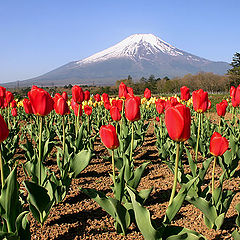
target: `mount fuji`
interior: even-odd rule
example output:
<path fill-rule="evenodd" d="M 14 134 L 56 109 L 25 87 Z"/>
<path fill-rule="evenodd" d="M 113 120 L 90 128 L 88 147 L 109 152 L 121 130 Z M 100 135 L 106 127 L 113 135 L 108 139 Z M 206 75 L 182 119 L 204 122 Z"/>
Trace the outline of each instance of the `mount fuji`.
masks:
<path fill-rule="evenodd" d="M 225 74 L 230 65 L 225 62 L 216 62 L 205 59 L 186 52 L 175 47 L 164 41 L 152 34 L 135 34 L 128 37 L 115 45 L 82 60 L 71 62 L 36 78 L 25 80 L 20 82 L 21 86 L 25 86 L 33 84 L 50 85 L 84 84 L 92 85 L 90 84 L 101 85 L 114 84 L 116 80 L 125 78 L 130 74 L 134 80 L 143 77 L 148 77 L 153 74 L 157 77 L 162 77 L 166 76 L 170 77 L 181 76 L 190 73 L 194 74 L 198 72 L 212 72 L 218 74 Z"/>

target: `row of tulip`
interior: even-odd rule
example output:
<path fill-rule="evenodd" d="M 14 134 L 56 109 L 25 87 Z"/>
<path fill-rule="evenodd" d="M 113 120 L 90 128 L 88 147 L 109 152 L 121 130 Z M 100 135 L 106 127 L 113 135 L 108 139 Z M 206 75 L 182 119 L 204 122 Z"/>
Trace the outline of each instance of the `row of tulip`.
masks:
<path fill-rule="evenodd" d="M 222 225 L 224 218 L 233 198 L 234 193 L 222 189 L 223 182 L 228 177 L 233 176 L 238 164 L 239 149 L 238 140 L 240 135 L 234 120 L 229 126 L 222 117 L 219 126 L 213 124 L 203 115 L 211 105 L 208 99 L 208 94 L 201 89 L 193 92 L 191 97 L 188 87 L 181 87 L 181 98 L 176 97 L 155 99 L 151 97 L 151 91 L 146 88 L 143 99 L 135 95 L 132 89 L 121 83 L 119 87 L 119 95 L 118 99 L 112 99 L 106 94 L 94 96 L 94 103 L 88 91 L 84 92 L 80 86 L 73 86 L 72 91 L 72 98 L 70 103 L 66 93 L 61 94 L 57 93 L 53 98 L 43 89 L 33 86 L 28 95 L 29 99 L 25 99 L 18 104 L 4 88 L 0 87 L 0 96 L 2 113 L 7 121 L 0 117 L 0 141 L 4 152 L 0 156 L 1 185 L 2 189 L 0 199 L 14 199 L 4 204 L 1 216 L 3 220 L 2 232 L 3 236 L 14 236 L 21 239 L 29 239 L 29 233 L 27 217 L 28 211 L 23 211 L 24 207 L 15 209 L 23 200 L 19 191 L 16 174 L 16 162 L 12 161 L 18 142 L 16 132 L 21 132 L 21 137 L 27 142 L 21 144 L 21 148 L 25 150 L 25 157 L 27 161 L 23 166 L 24 171 L 28 180 L 24 180 L 24 185 L 28 192 L 28 200 L 29 208 L 36 220 L 43 224 L 46 220 L 51 208 L 56 204 L 64 200 L 70 186 L 72 178 L 77 177 L 89 163 L 94 150 L 93 145 L 98 134 L 104 144 L 110 151 L 112 165 L 113 197 L 107 196 L 103 193 L 92 189 L 80 189 L 86 194 L 93 199 L 114 218 L 117 232 L 125 234 L 132 221 L 136 223 L 146 239 L 178 239 L 185 236 L 185 239 L 202 239 L 201 235 L 187 229 L 169 225 L 185 200 L 197 207 L 203 212 L 206 225 L 210 228 L 219 229 Z M 174 181 L 168 209 L 164 221 L 159 225 L 161 229 L 155 229 L 152 224 L 150 214 L 143 204 L 151 193 L 152 189 L 137 191 L 144 170 L 149 163 L 144 163 L 139 167 L 135 168 L 133 155 L 136 148 L 142 145 L 149 124 L 144 121 L 157 115 L 160 123 L 155 125 L 155 129 L 160 158 L 165 161 L 174 173 Z M 43 164 L 56 143 L 56 135 L 62 144 L 62 148 L 58 148 L 57 163 L 60 173 L 59 178 Z M 211 162 L 213 162 L 212 179 L 211 188 L 200 189 Z M 232 107 L 236 109 L 240 102 L 239 87 L 230 91 Z M 215 168 L 217 161 L 224 171 L 223 175 L 219 178 L 220 186 L 215 189 Z M 192 174 L 185 174 L 181 161 L 183 151 L 187 156 Z M 223 117 L 225 115 L 228 102 L 224 100 L 216 106 L 218 114 Z M 25 113 L 19 108 L 19 117 L 16 113 L 12 124 L 10 117 L 10 108 L 16 109 L 17 105 L 23 105 Z M 199 151 L 203 156 L 208 157 L 208 144 L 213 157 L 207 158 L 199 169 L 198 162 Z M 195 161 L 191 155 L 189 149 L 182 143 L 187 141 L 195 152 Z M 17 127 L 17 121 L 24 121 L 26 126 Z M 176 196 L 177 181 L 182 187 Z M 14 209 L 14 218 L 7 209 Z M 225 130 L 225 136 L 230 136 L 229 140 L 220 134 Z M 230 142 L 231 151 L 227 151 Z M 233 235 L 239 236 L 236 230 Z M 56 115 L 51 112 L 55 108 Z M 170 141 L 169 136 L 176 144 Z M 26 119 L 30 124 L 26 125 Z"/>

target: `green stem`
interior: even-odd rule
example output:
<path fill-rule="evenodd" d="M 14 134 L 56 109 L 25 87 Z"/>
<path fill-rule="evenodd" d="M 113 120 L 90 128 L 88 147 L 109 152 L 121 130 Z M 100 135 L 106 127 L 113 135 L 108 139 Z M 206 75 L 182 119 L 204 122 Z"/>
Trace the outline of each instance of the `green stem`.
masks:
<path fill-rule="evenodd" d="M 32 142 L 32 118 L 30 114 L 30 126 L 31 126 L 30 130 L 31 132 L 30 131 L 31 140 Z"/>
<path fill-rule="evenodd" d="M 43 116 L 40 116 L 40 120 L 39 135 L 39 185 L 41 185 L 41 169 L 42 153 L 42 132 L 43 120 Z"/>
<path fill-rule="evenodd" d="M 10 128 L 10 107 L 8 103 L 8 128 Z"/>
<path fill-rule="evenodd" d="M 198 126 L 198 132 L 196 145 L 195 156 L 195 162 L 197 162 L 198 158 L 198 154 L 199 140 L 200 136 L 201 124 L 201 113 L 198 114 L 199 119 Z"/>
<path fill-rule="evenodd" d="M 162 121 L 161 114 L 159 120 L 160 118 L 160 129 L 161 141 L 162 139 Z"/>
<path fill-rule="evenodd" d="M 87 116 L 88 122 L 88 134 L 90 134 L 90 116 Z"/>
<path fill-rule="evenodd" d="M 132 130 L 131 143 L 130 156 L 130 161 L 133 161 L 132 157 L 133 153 L 133 149 L 134 137 L 134 122 L 132 122 Z"/>
<path fill-rule="evenodd" d="M 115 168 L 114 155 L 114 150 L 112 150 L 112 169 L 113 173 L 112 177 L 113 175 L 113 179 L 114 189 L 115 187 Z"/>
<path fill-rule="evenodd" d="M 217 156 L 215 156 L 213 164 L 212 177 L 212 196 L 214 192 L 214 178 L 215 168 L 216 164 Z"/>
<path fill-rule="evenodd" d="M 219 134 L 221 132 L 220 129 L 221 125 L 221 121 L 222 117 L 220 115 L 219 125 L 218 126 L 219 130 Z"/>
<path fill-rule="evenodd" d="M 63 114 L 62 118 L 62 122 L 63 132 L 63 159 L 64 161 L 65 149 L 65 117 Z"/>
<path fill-rule="evenodd" d="M 176 142 L 176 155 L 175 164 L 174 177 L 174 181 L 172 190 L 170 199 L 169 203 L 169 207 L 171 205 L 175 195 L 177 183 L 178 172 L 179 158 L 180 143 L 178 142 Z"/>
<path fill-rule="evenodd" d="M 234 117 L 235 111 L 235 107 L 233 107 L 232 114 L 232 122 L 234 122 Z"/>
<path fill-rule="evenodd" d="M 79 104 L 77 117 L 76 126 L 76 137 L 77 137 L 79 126 L 79 121 L 80 109 L 81 105 Z"/>
<path fill-rule="evenodd" d="M 1 178 L 1 184 L 3 189 L 4 183 L 4 179 L 3 168 L 2 155 L 1 146 L 1 142 L 0 145 L 0 164 Z"/>

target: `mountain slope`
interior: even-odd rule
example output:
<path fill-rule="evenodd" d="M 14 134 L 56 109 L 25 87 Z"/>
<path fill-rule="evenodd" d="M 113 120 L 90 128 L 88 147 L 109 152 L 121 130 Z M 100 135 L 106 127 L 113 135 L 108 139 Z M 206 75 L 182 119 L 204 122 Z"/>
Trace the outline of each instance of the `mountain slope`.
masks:
<path fill-rule="evenodd" d="M 153 73 L 156 77 L 162 77 L 167 76 L 169 77 L 182 76 L 189 73 L 193 74 L 202 71 L 209 72 L 213 72 L 217 74 L 225 74 L 230 65 L 225 62 L 214 62 L 188 53 L 174 47 L 152 34 L 134 34 L 115 45 L 109 48 L 82 60 L 71 62 L 36 78 L 23 81 L 20 84 L 21 86 L 34 84 L 51 85 L 65 85 L 70 83 L 75 84 L 95 84 L 99 85 L 114 84 L 116 80 L 125 78 L 130 74 L 135 80 L 143 76 L 146 77 Z"/>

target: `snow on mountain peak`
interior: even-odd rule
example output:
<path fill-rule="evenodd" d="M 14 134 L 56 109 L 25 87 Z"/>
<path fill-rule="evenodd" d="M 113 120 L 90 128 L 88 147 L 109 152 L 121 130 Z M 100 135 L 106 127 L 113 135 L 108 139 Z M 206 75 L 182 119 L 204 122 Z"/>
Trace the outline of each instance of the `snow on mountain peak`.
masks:
<path fill-rule="evenodd" d="M 103 61 L 114 58 L 128 57 L 136 61 L 140 59 L 146 58 L 152 54 L 156 54 L 161 52 L 168 55 L 175 56 L 184 55 L 184 53 L 152 34 L 133 34 L 115 45 L 80 61 L 76 62 L 76 64 L 83 64 L 96 62 Z"/>

